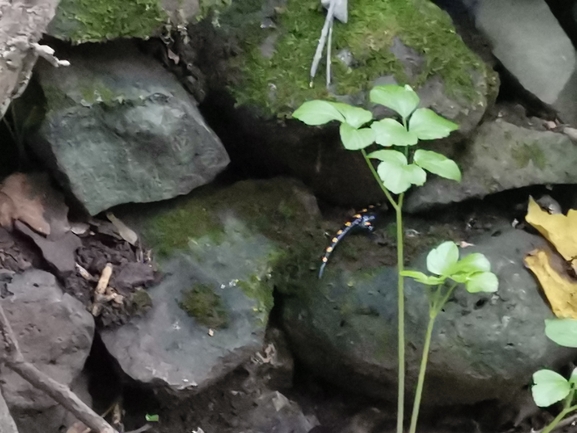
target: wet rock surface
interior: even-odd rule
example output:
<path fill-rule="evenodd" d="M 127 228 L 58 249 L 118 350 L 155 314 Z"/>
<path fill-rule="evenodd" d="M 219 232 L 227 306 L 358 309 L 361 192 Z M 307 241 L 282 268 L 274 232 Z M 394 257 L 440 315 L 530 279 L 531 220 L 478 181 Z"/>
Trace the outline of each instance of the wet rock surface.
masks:
<path fill-rule="evenodd" d="M 531 381 L 532 374 L 544 365 L 559 366 L 575 355 L 574 351 L 557 346 L 545 337 L 543 320 L 552 317 L 551 311 L 541 297 L 537 284 L 522 262 L 526 253 L 545 242 L 538 237 L 514 229 L 504 229 L 496 237 L 488 234 L 474 242 L 475 246 L 467 248 L 462 254 L 478 251 L 486 255 L 501 283 L 497 294 L 468 294 L 462 290 L 457 291 L 438 319 L 435 327 L 423 400 L 429 405 L 468 404 L 491 399 L 507 401 Z M 396 273 L 393 267 L 369 272 L 328 271 L 325 282 L 319 291 L 305 296 L 287 298 L 283 305 L 282 320 L 297 358 L 325 379 L 376 397 L 393 399 L 396 391 Z M 426 297 L 422 287 L 406 279 L 408 366 L 418 366 L 428 313 Z M 408 389 L 412 389 L 416 379 L 416 367 L 408 370 Z M 420 257 L 408 267 L 424 270 L 424 258 Z"/>
<path fill-rule="evenodd" d="M 567 184 L 575 182 L 577 176 L 573 168 L 577 163 L 577 152 L 570 138 L 566 135 L 558 132 L 534 130 L 514 125 L 503 120 L 496 120 L 485 123 L 477 129 L 476 133 L 455 158 L 462 170 L 463 177 L 460 183 L 445 180 L 435 176 L 431 177 L 424 186 L 410 192 L 404 208 L 408 212 L 423 211 L 443 205 L 460 202 L 470 199 L 479 199 L 493 193 L 535 185 L 548 184 Z"/>
<path fill-rule="evenodd" d="M 176 202 L 171 206 L 152 207 L 137 213 L 127 213 L 124 217 L 145 233 L 154 251 L 160 252 L 159 266 L 163 275 L 162 281 L 148 290 L 153 307 L 146 315 L 114 330 L 106 330 L 101 333 L 104 344 L 128 376 L 143 383 L 167 387 L 176 391 L 183 389 L 201 390 L 212 384 L 256 354 L 263 346 L 268 316 L 273 305 L 272 293 L 275 279 L 287 278 L 283 262 L 289 237 L 296 254 L 310 254 L 301 250 L 307 241 L 306 228 L 313 219 L 307 207 L 307 194 L 298 183 L 282 179 L 270 181 L 246 181 L 201 196 L 193 194 Z M 294 238 L 288 233 L 299 233 L 297 226 L 289 228 L 288 224 L 298 224 L 303 231 Z M 196 225 L 191 225 L 190 218 L 195 220 Z"/>
<path fill-rule="evenodd" d="M 228 165 L 229 159 L 219 139 L 205 123 L 193 99 L 174 77 L 165 73 L 161 66 L 143 54 L 130 42 L 111 43 L 105 48 L 93 46 L 79 50 L 61 48 L 60 55 L 69 59 L 72 64 L 69 68 L 56 70 L 52 66 L 38 64 L 38 78 L 47 102 L 46 117 L 31 144 L 35 153 L 50 163 L 59 180 L 92 215 L 122 203 L 159 201 L 187 193 L 195 188 L 209 182 Z"/>
<path fill-rule="evenodd" d="M 80 375 L 90 351 L 95 328 L 93 318 L 76 299 L 64 293 L 53 275 L 39 270 L 30 270 L 15 276 L 6 286 L 6 293 L 0 301 L 17 338 L 24 358 L 40 370 L 66 386 L 71 386 Z M 35 388 L 15 373 L 3 366 L 2 371 L 2 392 L 17 424 L 22 427 L 22 432 L 56 431 L 64 421 L 66 410 L 43 392 Z"/>

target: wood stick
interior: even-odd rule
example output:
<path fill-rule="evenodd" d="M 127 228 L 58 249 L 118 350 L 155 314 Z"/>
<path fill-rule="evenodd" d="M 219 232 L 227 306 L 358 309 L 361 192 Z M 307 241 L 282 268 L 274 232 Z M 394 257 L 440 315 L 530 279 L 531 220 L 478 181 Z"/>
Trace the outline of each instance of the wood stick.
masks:
<path fill-rule="evenodd" d="M 96 432 L 101 433 L 118 433 L 115 429 L 81 400 L 66 386 L 54 380 L 47 375 L 36 368 L 33 364 L 26 362 L 21 352 L 13 331 L 0 302 L 0 333 L 3 345 L 0 348 L 0 361 L 35 387 L 43 391 L 64 407 L 71 412 L 82 422 Z"/>

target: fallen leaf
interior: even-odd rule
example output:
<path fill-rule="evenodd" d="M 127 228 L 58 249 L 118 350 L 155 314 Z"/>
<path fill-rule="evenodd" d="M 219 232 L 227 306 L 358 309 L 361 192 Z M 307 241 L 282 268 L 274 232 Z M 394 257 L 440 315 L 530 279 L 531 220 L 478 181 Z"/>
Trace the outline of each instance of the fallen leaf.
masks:
<path fill-rule="evenodd" d="M 138 238 L 137 234 L 123 223 L 121 220 L 114 216 L 111 212 L 107 212 L 106 215 L 107 217 L 116 228 L 123 239 L 132 245 L 136 245 Z"/>
<path fill-rule="evenodd" d="M 526 221 L 539 231 L 539 233 L 547 239 L 563 257 L 568 262 L 574 267 L 576 267 L 574 261 L 577 257 L 577 210 L 570 209 L 566 215 L 560 214 L 552 214 L 542 209 L 538 203 L 530 196 L 528 210 L 526 217 Z"/>
<path fill-rule="evenodd" d="M 41 199 L 31 188 L 26 175 L 22 173 L 15 173 L 4 180 L 0 189 L 2 192 L 12 200 L 14 206 L 13 213 L 13 218 L 24 222 L 30 226 L 34 230 L 47 236 L 50 234 L 50 224 L 44 218 L 44 208 L 42 204 Z"/>
<path fill-rule="evenodd" d="M 573 318 L 577 319 L 577 281 L 568 276 L 564 269 L 566 265 L 560 256 L 550 249 L 537 249 L 532 251 L 525 257 L 524 261 L 526 265 L 535 275 L 539 281 L 555 315 L 560 318 Z"/>
<path fill-rule="evenodd" d="M 15 173 L 5 178 L 0 187 L 0 223 L 5 227 L 7 221 L 19 220 L 25 223 L 34 230 L 46 236 L 51 240 L 57 240 L 70 231 L 70 226 L 67 218 L 68 210 L 62 195 L 51 187 L 50 177 L 45 173 L 35 173 L 29 174 Z M 8 200 L 12 201 L 11 205 Z"/>

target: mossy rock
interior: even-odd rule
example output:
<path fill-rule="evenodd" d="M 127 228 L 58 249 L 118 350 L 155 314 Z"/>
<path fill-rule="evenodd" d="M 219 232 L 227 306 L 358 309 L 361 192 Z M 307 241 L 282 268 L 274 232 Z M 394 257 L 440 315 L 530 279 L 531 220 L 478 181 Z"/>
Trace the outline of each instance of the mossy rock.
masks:
<path fill-rule="evenodd" d="M 322 61 L 313 89 L 309 85 L 309 71 L 325 16 L 318 0 L 287 0 L 275 5 L 258 0 L 236 2 L 220 15 L 216 32 L 227 45 L 238 46 L 238 54 L 228 59 L 228 70 L 223 80 L 222 63 L 208 57 L 204 64 L 206 75 L 213 76 L 212 87 L 222 85 L 222 91 L 212 96 L 206 104 L 205 116 L 222 140 L 235 164 L 243 171 L 271 174 L 289 174 L 303 181 L 319 198 L 335 204 L 357 207 L 363 207 L 383 199 L 381 191 L 359 153 L 344 151 L 335 127 L 311 128 L 293 120 L 284 120 L 305 101 L 313 99 L 331 99 L 371 108 L 377 117 L 387 114 L 368 103 L 368 92 L 375 84 L 386 83 L 411 84 L 421 96 L 421 103 L 460 125 L 459 133 L 453 134 L 450 139 L 435 143 L 433 148 L 452 157 L 459 148 L 459 140 L 473 131 L 497 95 L 497 75 L 475 54 L 470 51 L 456 32 L 448 15 L 429 1 L 385 0 L 359 0 L 349 5 L 349 20 L 347 24 L 335 22 L 333 36 L 333 84 L 328 92 L 324 83 L 325 70 Z M 352 59 L 348 67 L 339 58 L 345 53 Z M 211 45 L 211 52 L 218 52 L 215 45 Z"/>
<path fill-rule="evenodd" d="M 192 386 L 200 390 L 217 380 L 247 360 L 262 347 L 269 314 L 273 306 L 273 289 L 307 293 L 319 283 L 316 273 L 324 242 L 315 200 L 299 183 L 285 178 L 267 181 L 243 181 L 230 186 L 210 186 L 197 190 L 190 195 L 162 203 L 117 209 L 114 213 L 141 234 L 143 243 L 152 249 L 164 277 L 160 283 L 148 290 L 154 306 L 145 317 L 132 322 L 130 326 L 103 334 L 105 344 L 127 374 L 137 380 L 147 383 L 161 382 L 173 389 Z"/>
<path fill-rule="evenodd" d="M 158 36 L 165 24 L 173 27 L 186 24 L 196 19 L 201 13 L 208 14 L 208 9 L 223 5 L 217 1 L 209 0 L 81 0 L 61 0 L 58 6 L 55 17 L 49 25 L 47 33 L 57 38 L 74 43 L 97 42 L 102 42 L 119 38 L 138 38 L 147 39 L 152 36 Z"/>
<path fill-rule="evenodd" d="M 323 59 L 312 89 L 309 84 L 310 68 L 325 17 L 318 0 L 287 0 L 278 5 L 254 0 L 235 3 L 220 16 L 219 24 L 228 35 L 238 37 L 241 53 L 232 59 L 233 66 L 241 70 L 240 79 L 229 87 L 238 104 L 256 107 L 264 113 L 279 116 L 288 116 L 304 101 L 312 99 L 339 99 L 362 105 L 367 103 L 367 91 L 379 80 L 387 79 L 425 89 L 431 104 L 437 102 L 436 110 L 458 122 L 460 117 L 455 111 L 455 104 L 460 105 L 459 109 L 479 111 L 481 115 L 495 94 L 496 74 L 474 53 L 469 50 L 455 30 L 450 17 L 431 2 L 420 0 L 359 0 L 349 5 L 349 23 L 335 22 L 333 36 L 332 67 L 332 85 L 328 91 L 325 86 Z M 439 92 L 453 103 L 453 114 L 449 107 L 438 106 Z"/>

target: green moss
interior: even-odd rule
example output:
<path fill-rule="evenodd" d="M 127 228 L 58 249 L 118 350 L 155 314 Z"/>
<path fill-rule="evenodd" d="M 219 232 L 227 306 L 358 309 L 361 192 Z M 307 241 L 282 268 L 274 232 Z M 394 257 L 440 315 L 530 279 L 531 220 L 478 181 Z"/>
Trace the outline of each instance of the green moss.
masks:
<path fill-rule="evenodd" d="M 117 94 L 98 80 L 89 85 L 85 85 L 79 88 L 84 102 L 91 105 L 97 103 L 102 103 L 106 105 L 112 105 L 123 97 Z"/>
<path fill-rule="evenodd" d="M 74 43 L 99 42 L 122 37 L 148 38 L 154 34 L 167 19 L 167 15 L 160 5 L 158 0 L 126 0 L 122 1 L 110 0 L 61 0 L 55 16 L 49 27 L 50 34 L 61 39 L 70 40 Z"/>
<path fill-rule="evenodd" d="M 437 75 L 443 79 L 448 92 L 475 102 L 482 102 L 481 95 L 476 95 L 471 74 L 475 70 L 486 76 L 491 72 L 481 60 L 467 48 L 455 31 L 448 15 L 429 2 L 415 2 L 404 0 L 358 0 L 350 6 L 349 21 L 346 25 L 336 22 L 333 36 L 333 54 L 344 48 L 351 50 L 356 63 L 355 67 L 347 68 L 335 57 L 333 64 L 333 80 L 336 84 L 336 93 L 343 95 L 354 95 L 368 90 L 377 77 L 393 74 L 399 83 L 407 82 L 403 66 L 390 50 L 395 38 L 425 57 L 426 61 L 422 72 L 412 84 L 417 87 L 425 82 L 429 77 Z M 244 53 L 236 58 L 236 65 L 242 73 L 241 82 L 231 88 L 239 104 L 253 105 L 280 116 L 289 114 L 303 102 L 310 99 L 325 99 L 330 97 L 323 84 L 324 80 L 323 67 L 319 69 L 320 75 L 314 88 L 309 88 L 309 71 L 325 16 L 317 0 L 288 0 L 286 8 L 276 10 L 279 27 L 282 31 L 275 43 L 275 51 L 271 58 L 265 58 L 261 53 L 261 44 L 270 32 L 262 29 L 247 9 L 241 11 L 230 8 L 223 16 L 221 21 L 238 29 Z M 249 19 L 239 24 L 242 13 Z"/>
<path fill-rule="evenodd" d="M 198 322 L 212 329 L 217 329 L 226 327 L 228 323 L 228 315 L 223 305 L 219 296 L 214 292 L 214 288 L 208 284 L 202 284 L 198 283 L 188 290 L 183 291 L 182 298 L 178 303 L 180 307 L 190 316 L 195 318 Z"/>
<path fill-rule="evenodd" d="M 189 196 L 177 200 L 170 206 L 148 219 L 143 229 L 144 238 L 160 255 L 166 255 L 176 249 L 185 249 L 190 241 L 206 236 L 216 243 L 220 243 L 225 238 L 223 219 L 231 213 L 242 219 L 249 229 L 262 234 L 280 245 L 289 249 L 299 238 L 307 238 L 303 231 L 309 229 L 313 218 L 307 213 L 290 183 L 281 179 L 269 181 L 249 181 L 239 182 L 230 187 L 220 189 L 210 186 L 199 189 Z"/>
<path fill-rule="evenodd" d="M 257 306 L 256 308 L 259 313 L 264 313 L 265 317 L 268 317 L 268 314 L 273 307 L 274 301 L 270 282 L 266 281 L 262 276 L 256 275 L 252 275 L 246 280 L 237 281 L 237 284 L 246 296 L 257 301 Z"/>
<path fill-rule="evenodd" d="M 217 19 L 221 11 L 231 6 L 233 0 L 199 0 L 199 12 L 195 18 L 199 21 L 207 17 L 211 14 L 214 14 Z"/>
<path fill-rule="evenodd" d="M 514 160 L 519 168 L 526 168 L 532 160 L 534 166 L 542 170 L 546 168 L 547 162 L 547 158 L 543 151 L 537 144 L 533 143 L 524 143 L 512 149 L 512 156 Z"/>
<path fill-rule="evenodd" d="M 185 249 L 190 241 L 207 235 L 216 242 L 220 242 L 224 236 L 223 226 L 218 218 L 201 201 L 193 200 L 180 200 L 172 207 L 162 211 L 148 220 L 143 231 L 144 238 L 154 249 L 159 256 L 166 257 L 174 250 Z"/>
<path fill-rule="evenodd" d="M 42 91 L 44 95 L 46 102 L 47 107 L 51 110 L 55 110 L 68 108 L 73 107 L 77 105 L 72 98 L 66 95 L 66 93 L 56 86 L 48 84 L 44 84 L 42 87 Z"/>

